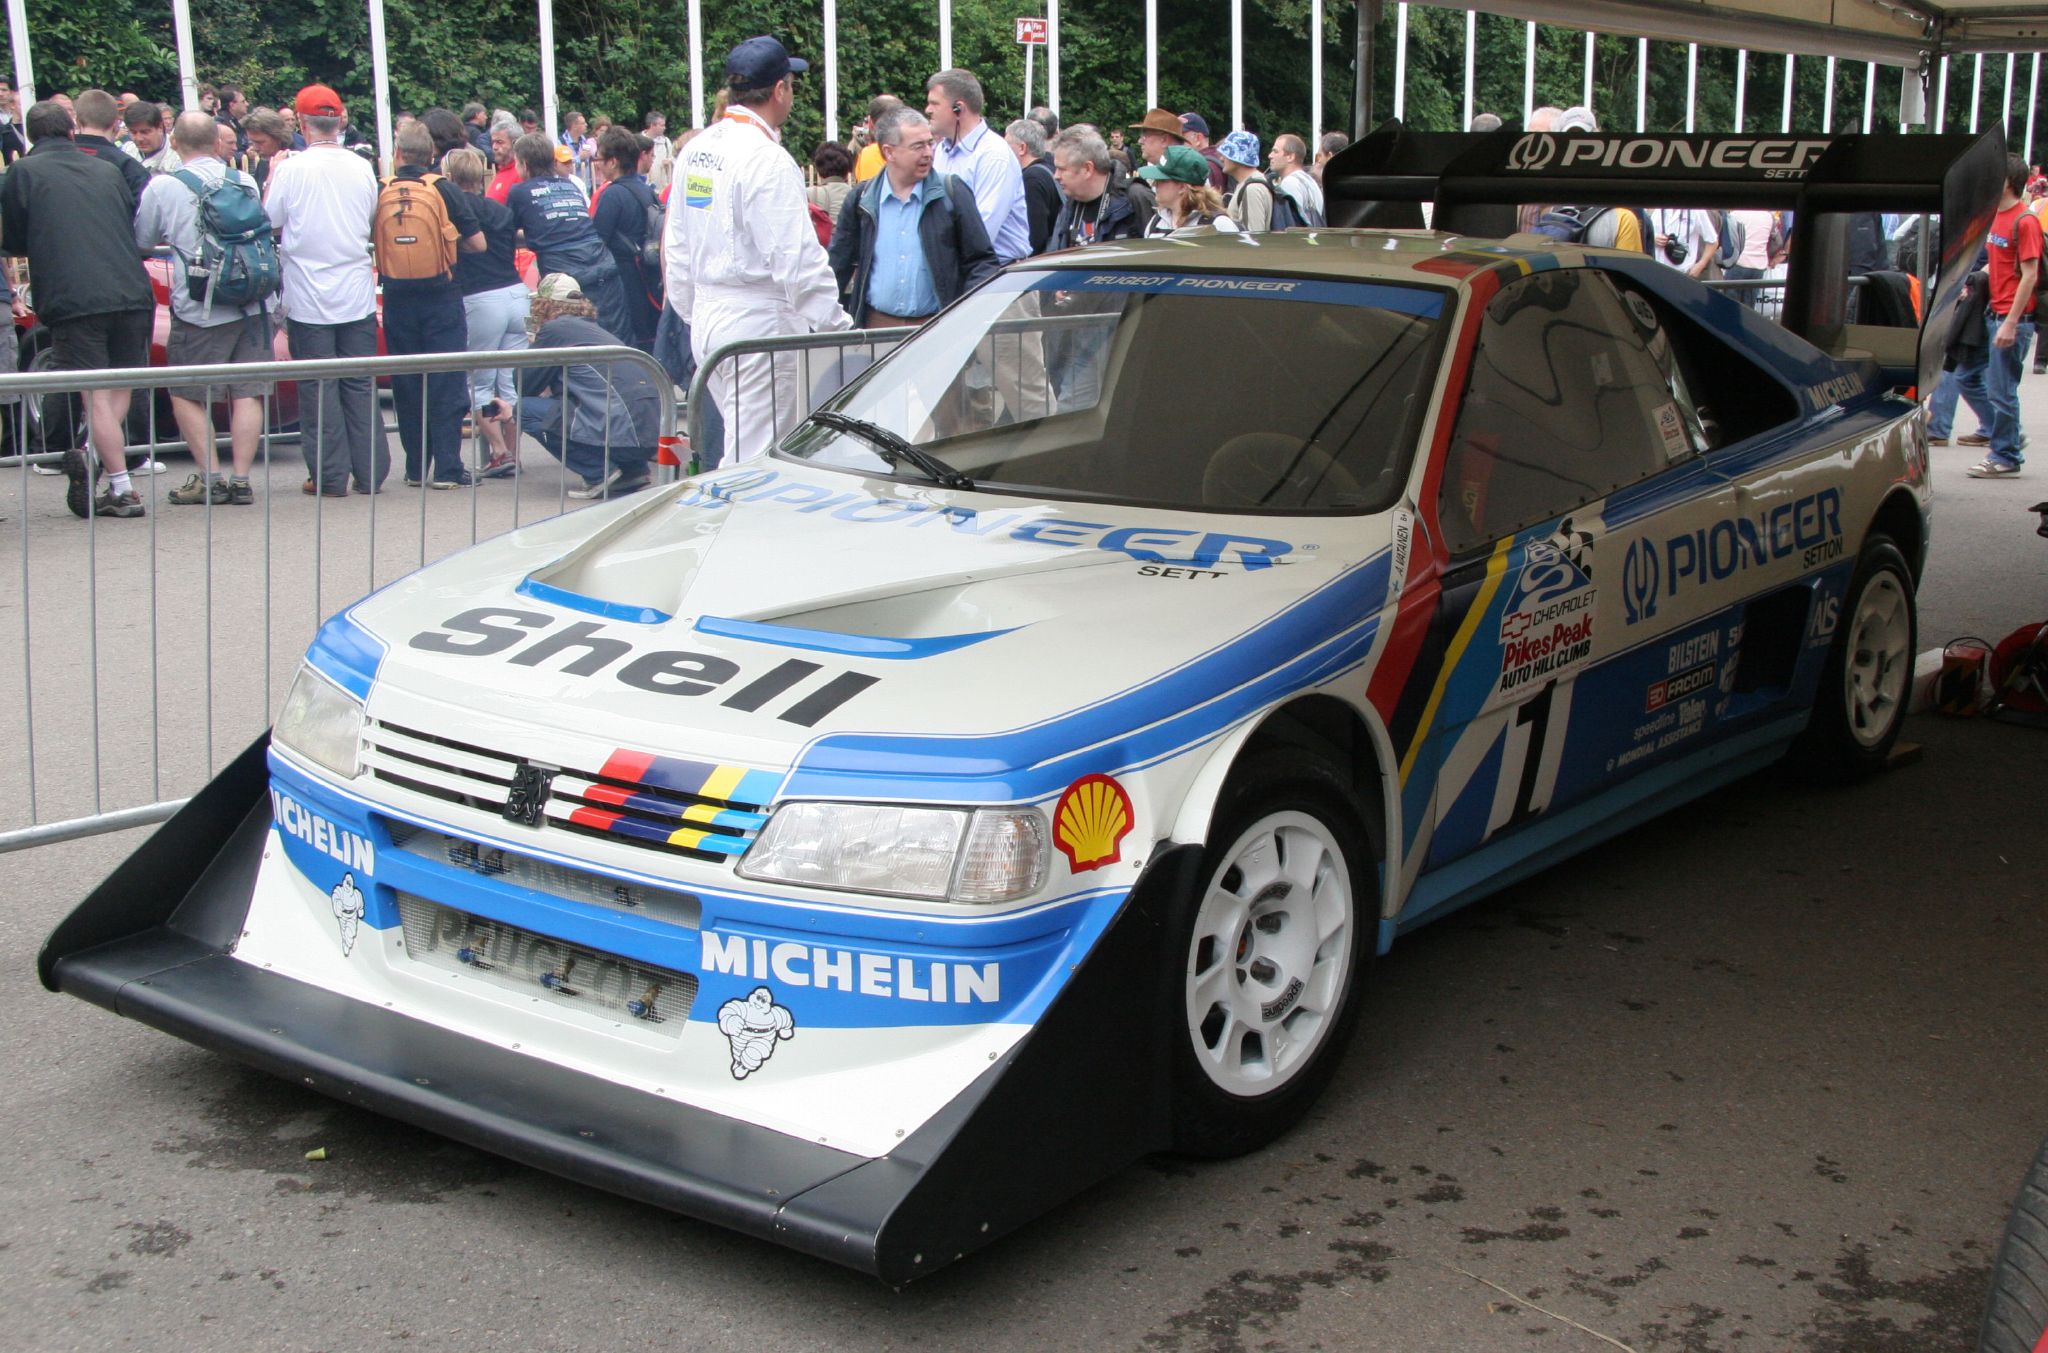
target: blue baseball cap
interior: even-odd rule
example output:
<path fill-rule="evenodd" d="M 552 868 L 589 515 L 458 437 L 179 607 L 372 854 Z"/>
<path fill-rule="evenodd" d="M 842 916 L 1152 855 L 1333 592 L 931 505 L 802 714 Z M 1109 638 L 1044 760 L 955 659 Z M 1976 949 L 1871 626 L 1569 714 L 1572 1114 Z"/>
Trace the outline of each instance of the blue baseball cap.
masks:
<path fill-rule="evenodd" d="M 1196 113 L 1188 113 L 1182 115 L 1179 120 L 1184 132 L 1191 132 L 1207 137 L 1211 132 L 1205 118 Z"/>
<path fill-rule="evenodd" d="M 769 36 L 756 36 L 739 43 L 728 54 L 726 65 L 728 80 L 735 88 L 750 89 L 774 85 L 788 75 L 808 71 L 808 62 L 790 56 L 781 41 Z"/>

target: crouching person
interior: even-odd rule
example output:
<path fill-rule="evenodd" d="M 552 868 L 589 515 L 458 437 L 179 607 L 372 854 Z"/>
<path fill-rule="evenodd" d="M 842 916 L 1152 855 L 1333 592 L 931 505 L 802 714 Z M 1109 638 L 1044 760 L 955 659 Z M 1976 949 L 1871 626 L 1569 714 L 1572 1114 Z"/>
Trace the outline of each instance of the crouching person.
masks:
<path fill-rule="evenodd" d="M 660 432 L 660 394 L 655 379 L 636 363 L 573 364 L 525 369 L 521 382 L 520 427 L 583 482 L 567 491 L 571 499 L 599 499 L 647 487 Z M 596 306 L 585 298 L 576 280 L 566 274 L 551 274 L 543 279 L 531 305 L 528 328 L 533 349 L 625 346 L 620 338 L 596 322 Z"/>

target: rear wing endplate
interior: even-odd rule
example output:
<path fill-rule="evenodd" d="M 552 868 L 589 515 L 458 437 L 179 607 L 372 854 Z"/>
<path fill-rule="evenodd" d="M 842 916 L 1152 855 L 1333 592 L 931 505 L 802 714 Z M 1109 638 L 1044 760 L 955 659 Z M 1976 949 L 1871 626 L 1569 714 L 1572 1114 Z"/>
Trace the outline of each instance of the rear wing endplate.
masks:
<path fill-rule="evenodd" d="M 1794 212 L 1783 321 L 1787 328 L 1837 357 L 1871 356 L 1889 370 L 1915 372 L 1920 390 L 1929 391 L 1940 373 L 1959 290 L 1988 233 L 2004 179 L 2006 149 L 2002 133 L 1715 135 L 1523 132 L 1512 126 L 1488 133 L 1417 132 L 1391 120 L 1329 161 L 1323 175 L 1331 225 L 1421 227 L 1420 204 L 1433 201 L 1435 229 L 1501 238 L 1515 231 L 1515 206 L 1535 203 L 1579 206 L 1751 208 Z M 1845 324 L 1848 285 L 1842 213 L 1861 212 L 1938 213 L 1942 225 L 1940 261 L 1931 295 L 1923 298 L 1920 331 Z"/>

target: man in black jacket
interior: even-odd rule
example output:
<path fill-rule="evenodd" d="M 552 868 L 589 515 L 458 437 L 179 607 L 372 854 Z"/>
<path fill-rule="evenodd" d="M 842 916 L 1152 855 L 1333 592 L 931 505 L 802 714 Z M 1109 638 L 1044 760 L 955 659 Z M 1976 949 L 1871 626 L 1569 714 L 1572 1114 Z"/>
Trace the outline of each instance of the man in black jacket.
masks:
<path fill-rule="evenodd" d="M 1156 209 L 1150 191 L 1125 175 L 1100 136 L 1089 128 L 1075 127 L 1061 133 L 1053 145 L 1055 173 L 1066 200 L 1054 224 L 1047 248 L 1054 251 L 1118 239 L 1139 238 Z"/>
<path fill-rule="evenodd" d="M 1048 157 L 1046 137 L 1042 125 L 1032 117 L 1013 121 L 1005 130 L 1006 140 L 1022 167 L 1031 250 L 1034 255 L 1045 250 L 1062 203 L 1061 195 Z"/>
<path fill-rule="evenodd" d="M 902 106 L 883 115 L 875 129 L 885 168 L 844 201 L 828 252 L 845 307 L 859 328 L 916 325 L 995 272 L 999 265 L 970 187 L 956 176 L 932 176 L 933 138 L 929 121 L 918 111 Z"/>
<path fill-rule="evenodd" d="M 149 170 L 137 159 L 124 153 L 111 137 L 115 124 L 119 119 L 119 108 L 113 96 L 104 90 L 88 89 L 77 96 L 74 102 L 76 129 L 74 143 L 79 150 L 107 161 L 120 170 L 137 206 L 150 178 Z"/>
<path fill-rule="evenodd" d="M 54 370 L 147 366 L 155 300 L 133 237 L 134 197 L 116 164 L 84 153 L 73 143 L 73 116 L 55 101 L 41 101 L 29 109 L 25 125 L 34 147 L 0 178 L 0 250 L 29 258 L 39 322 L 51 327 Z M 76 452 L 67 453 L 65 465 L 71 480 L 66 503 L 78 516 L 142 517 L 145 509 L 128 476 L 124 452 L 129 390 L 99 390 L 86 393 L 90 441 L 109 477 L 109 487 L 94 500 L 86 460 Z"/>

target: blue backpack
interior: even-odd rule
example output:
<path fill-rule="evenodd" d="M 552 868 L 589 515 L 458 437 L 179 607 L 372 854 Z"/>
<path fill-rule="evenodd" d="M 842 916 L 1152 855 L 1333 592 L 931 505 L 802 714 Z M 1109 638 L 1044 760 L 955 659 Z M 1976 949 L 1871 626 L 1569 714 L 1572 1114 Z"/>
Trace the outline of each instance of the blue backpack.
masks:
<path fill-rule="evenodd" d="M 281 269 L 271 222 L 253 186 L 228 174 L 211 187 L 191 171 L 180 169 L 173 175 L 198 198 L 198 225 L 202 243 L 197 259 L 186 259 L 188 296 L 205 305 L 209 315 L 216 301 L 241 310 L 261 302 L 281 290 Z"/>

